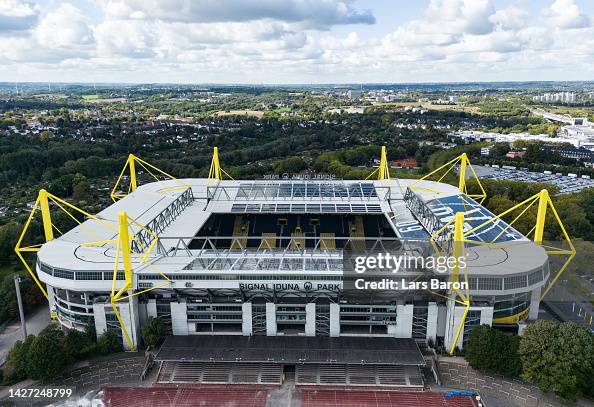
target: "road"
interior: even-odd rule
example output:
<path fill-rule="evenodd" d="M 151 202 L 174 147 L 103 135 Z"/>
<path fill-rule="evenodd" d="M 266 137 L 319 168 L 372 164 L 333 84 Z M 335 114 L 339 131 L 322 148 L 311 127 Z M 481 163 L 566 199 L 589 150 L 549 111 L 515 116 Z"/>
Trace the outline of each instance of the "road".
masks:
<path fill-rule="evenodd" d="M 21 327 L 20 320 L 17 319 L 5 327 L 5 328 L 0 334 L 0 365 L 3 364 L 9 351 L 15 342 L 22 339 Z M 49 308 L 46 306 L 42 306 L 36 310 L 27 314 L 25 317 L 27 324 L 27 333 L 35 335 L 45 328 L 50 322 Z"/>

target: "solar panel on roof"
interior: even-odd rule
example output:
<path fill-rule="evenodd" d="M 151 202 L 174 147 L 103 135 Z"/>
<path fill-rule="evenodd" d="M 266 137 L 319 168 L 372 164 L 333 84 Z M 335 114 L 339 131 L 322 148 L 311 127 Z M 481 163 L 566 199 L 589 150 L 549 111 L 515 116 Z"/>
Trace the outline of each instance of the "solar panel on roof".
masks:
<path fill-rule="evenodd" d="M 245 211 L 246 205 L 244 204 L 233 204 L 231 210 L 231 212 L 243 212 Z"/>
<path fill-rule="evenodd" d="M 351 211 L 350 205 L 348 204 L 336 204 L 336 211 L 339 212 L 346 213 L 350 213 Z"/>
<path fill-rule="evenodd" d="M 320 211 L 320 204 L 307 204 L 307 212 L 315 213 L 319 213 Z"/>
<path fill-rule="evenodd" d="M 293 184 L 293 197 L 304 197 L 305 195 L 305 184 L 301 183 L 297 184 Z"/>
<path fill-rule="evenodd" d="M 367 204 L 367 211 L 370 212 L 381 212 L 381 207 L 380 205 L 372 204 Z"/>
<path fill-rule="evenodd" d="M 359 184 L 353 184 L 349 185 L 349 195 L 352 197 L 360 197 L 362 196 L 361 185 Z"/>
<path fill-rule="evenodd" d="M 261 210 L 261 212 L 275 212 L 276 208 L 276 204 L 263 204 Z"/>
<path fill-rule="evenodd" d="M 348 193 L 346 188 L 344 185 L 336 184 L 334 188 L 335 193 L 335 197 L 348 197 Z"/>
<path fill-rule="evenodd" d="M 427 202 L 429 209 L 439 218 L 441 223 L 445 224 L 451 220 L 456 212 L 464 212 L 464 217 L 465 223 L 470 225 L 470 228 L 474 228 L 495 217 L 492 213 L 472 199 L 463 195 L 456 195 L 448 197 L 435 199 Z M 521 234 L 500 219 L 497 219 L 487 226 L 480 229 L 467 238 L 471 240 L 486 242 L 490 242 L 497 238 L 497 242 L 517 240 L 523 238 Z"/>
<path fill-rule="evenodd" d="M 322 204 L 322 212 L 336 212 L 336 208 L 334 204 Z"/>
<path fill-rule="evenodd" d="M 292 212 L 305 212 L 305 204 L 293 204 L 291 208 Z"/>
<path fill-rule="evenodd" d="M 308 197 L 319 197 L 320 195 L 320 185 L 318 184 L 313 184 L 309 183 L 311 184 L 307 184 L 306 195 Z"/>
<path fill-rule="evenodd" d="M 354 212 L 366 212 L 366 205 L 364 204 L 351 204 L 351 211 Z"/>
<path fill-rule="evenodd" d="M 246 211 L 249 212 L 260 212 L 260 204 L 248 204 L 246 207 Z"/>

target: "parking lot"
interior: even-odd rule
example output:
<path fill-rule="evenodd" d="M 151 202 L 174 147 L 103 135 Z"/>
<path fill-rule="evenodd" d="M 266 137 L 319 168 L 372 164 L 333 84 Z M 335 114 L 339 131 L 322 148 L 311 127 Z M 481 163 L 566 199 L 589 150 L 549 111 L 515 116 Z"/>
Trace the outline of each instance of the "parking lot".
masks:
<path fill-rule="evenodd" d="M 478 176 L 483 179 L 507 180 L 523 182 L 541 182 L 553 184 L 558 188 L 560 194 L 566 194 L 578 192 L 584 189 L 594 187 L 594 180 L 567 176 L 568 175 L 547 174 L 539 172 L 530 172 L 526 170 L 506 168 L 496 168 L 485 166 L 474 166 Z"/>

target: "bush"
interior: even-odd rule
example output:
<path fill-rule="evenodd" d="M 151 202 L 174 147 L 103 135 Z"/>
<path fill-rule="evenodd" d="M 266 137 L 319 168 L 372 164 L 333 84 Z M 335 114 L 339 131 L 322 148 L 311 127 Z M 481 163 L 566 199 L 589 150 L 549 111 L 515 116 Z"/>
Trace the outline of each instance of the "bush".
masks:
<path fill-rule="evenodd" d="M 122 343 L 121 339 L 116 335 L 114 331 L 106 330 L 97 340 L 97 348 L 101 354 L 106 355 L 112 353 L 120 352 L 123 350 Z"/>
<path fill-rule="evenodd" d="M 91 357 L 98 353 L 96 339 L 88 335 L 87 332 L 82 332 L 75 330 L 69 330 L 63 338 L 63 347 L 65 356 L 72 362 Z"/>
<path fill-rule="evenodd" d="M 519 376 L 521 372 L 521 362 L 518 353 L 520 338 L 517 336 L 501 332 L 486 325 L 481 325 L 471 331 L 469 341 L 466 350 L 466 359 L 473 368 L 500 374 L 507 376 Z"/>
<path fill-rule="evenodd" d="M 26 379 L 28 376 L 28 371 L 27 367 L 28 361 L 28 357 L 31 345 L 35 339 L 35 336 L 29 335 L 24 342 L 19 340 L 12 347 L 7 356 L 6 361 L 3 367 L 3 376 L 4 382 L 8 384 L 17 382 Z"/>
<path fill-rule="evenodd" d="M 148 348 L 152 348 L 156 346 L 159 341 L 165 334 L 165 327 L 162 318 L 157 317 L 155 318 L 150 318 L 146 326 L 142 330 L 141 334 L 144 345 Z"/>

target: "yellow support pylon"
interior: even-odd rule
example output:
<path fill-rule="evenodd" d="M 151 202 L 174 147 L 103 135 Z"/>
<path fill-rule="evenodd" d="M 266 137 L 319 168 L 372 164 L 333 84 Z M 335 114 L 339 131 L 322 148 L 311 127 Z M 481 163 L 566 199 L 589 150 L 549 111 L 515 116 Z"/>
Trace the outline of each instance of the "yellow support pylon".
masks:
<path fill-rule="evenodd" d="M 128 218 L 126 212 L 122 211 L 118 214 L 119 229 L 118 227 L 119 234 L 116 244 L 116 262 L 114 267 L 114 271 L 112 287 L 112 293 L 110 302 L 121 328 L 122 334 L 132 351 L 135 351 L 135 346 L 128 333 L 122 320 L 116 303 L 126 291 L 133 289 L 133 276 L 131 254 L 130 240 Z M 117 273 L 119 266 L 119 258 L 121 252 L 125 280 L 124 284 L 116 294 L 115 288 L 117 277 Z"/>
<path fill-rule="evenodd" d="M 221 180 L 222 178 L 221 170 L 220 165 L 218 153 L 218 147 L 214 147 L 212 159 L 208 177 L 209 180 L 213 179 L 216 180 Z"/>
<path fill-rule="evenodd" d="M 576 254 L 576 250 L 558 213 L 547 190 L 543 190 L 512 207 L 492 218 L 466 232 L 465 236 L 470 235 L 507 215 L 523 207 L 523 210 L 490 242 L 483 243 L 489 245 L 496 244 L 499 237 L 529 210 L 534 204 L 538 202 L 537 216 L 535 225 L 527 235 L 527 237 L 534 231 L 533 241 L 543 247 L 548 255 L 567 255 L 568 257 L 563 265 L 549 283 L 541 295 L 541 300 L 543 299 L 561 275 L 566 269 Z M 565 242 L 569 248 L 568 249 L 543 245 L 545 225 L 548 208 L 552 212 L 553 218 L 560 228 Z"/>
<path fill-rule="evenodd" d="M 459 185 L 458 187 L 461 192 L 464 193 L 466 192 L 466 170 L 467 162 L 469 162 L 468 158 L 465 152 L 460 156 L 461 157 L 460 161 L 459 174 Z"/>
<path fill-rule="evenodd" d="M 122 320 L 118 307 L 116 303 L 126 299 L 130 302 L 132 297 L 145 293 L 152 290 L 162 288 L 169 285 L 173 282 L 168 276 L 164 274 L 148 261 L 149 256 L 157 244 L 158 236 L 147 228 L 128 216 L 126 212 L 122 211 L 118 213 L 118 234 L 116 239 L 110 242 L 115 244 L 116 251 L 112 281 L 112 286 L 110 302 L 119 324 L 123 335 L 131 351 L 135 351 L 135 346 Z M 134 291 L 132 256 L 137 256 L 140 264 L 148 264 L 148 266 L 162 276 L 167 282 L 139 291 Z M 132 224 L 153 236 L 152 242 L 148 247 L 144 247 L 144 255 L 131 252 L 131 241 L 136 240 L 136 236 L 133 231 L 130 234 Z M 118 291 L 116 287 L 117 283 L 117 274 L 120 268 L 120 256 L 124 272 L 124 284 Z M 94 242 L 101 245 L 104 242 Z"/>
<path fill-rule="evenodd" d="M 534 241 L 539 244 L 542 244 L 543 241 L 544 229 L 546 218 L 547 206 L 550 199 L 547 189 L 542 189 L 538 195 L 538 204 L 537 217 L 536 221 L 535 230 Z"/>
<path fill-rule="evenodd" d="M 39 204 L 41 209 L 44 233 L 46 242 L 53 240 L 54 237 L 49 206 L 48 197 L 48 192 L 44 189 L 40 189 L 38 196 Z"/>
<path fill-rule="evenodd" d="M 452 278 L 453 282 L 459 282 L 459 278 L 461 271 L 459 259 L 465 257 L 464 232 L 464 212 L 457 212 L 454 219 L 453 246 L 453 256 L 455 260 L 455 264 L 452 274 Z M 468 292 L 465 294 L 456 289 L 455 293 L 460 296 L 465 307 L 460 324 L 457 330 L 456 334 L 449 352 L 451 356 L 455 352 L 456 345 L 463 329 L 470 306 L 470 297 Z M 466 271 L 465 269 L 463 272 L 466 285 L 468 288 L 468 279 Z"/>
<path fill-rule="evenodd" d="M 164 181 L 157 177 L 156 173 L 160 174 L 166 178 L 177 181 L 180 185 L 179 187 L 164 188 L 158 192 L 169 192 L 179 190 L 184 190 L 190 188 L 190 186 L 164 171 L 141 159 L 133 154 L 129 154 L 125 164 L 110 194 L 111 198 L 114 202 L 122 198 L 135 191 L 138 186 L 137 169 L 137 165 L 149 174 L 158 182 Z M 127 169 L 131 180 L 130 181 L 127 192 L 118 192 L 118 188 L 120 184 Z"/>
<path fill-rule="evenodd" d="M 480 204 L 485 200 L 487 196 L 486 192 L 479 179 L 466 153 L 462 153 L 462 154 L 446 163 L 409 185 L 409 188 L 413 190 L 422 190 L 438 194 L 441 192 L 427 188 L 423 188 L 416 186 L 421 180 L 426 180 L 433 175 L 440 173 L 445 170 L 437 182 L 441 182 L 449 173 L 454 170 L 457 165 L 459 166 L 458 185 L 460 192 L 474 199 L 477 199 Z M 477 194 L 469 194 L 467 190 L 466 176 L 468 167 L 470 168 L 473 177 L 477 183 L 481 192 Z"/>
<path fill-rule="evenodd" d="M 38 252 L 42 244 L 37 244 L 26 246 L 23 245 L 24 240 L 33 219 L 38 210 L 40 210 L 45 242 L 48 242 L 54 239 L 54 229 L 61 234 L 59 230 L 52 222 L 50 207 L 50 202 L 65 213 L 72 219 L 80 225 L 90 234 L 95 235 L 92 231 L 84 227 L 80 221 L 67 210 L 70 209 L 79 213 L 86 217 L 94 220 L 116 231 L 115 227 L 104 220 L 100 219 L 43 189 L 39 191 L 38 196 L 32 208 L 14 249 L 17 256 L 44 296 L 48 299 L 48 295 L 45 289 L 36 274 L 26 261 L 23 255 L 25 253 Z"/>
<path fill-rule="evenodd" d="M 389 180 L 390 178 L 389 167 L 387 159 L 386 147 L 382 145 L 381 151 L 381 155 L 380 164 L 378 172 L 378 180 Z"/>
<path fill-rule="evenodd" d="M 135 161 L 137 157 L 132 154 L 130 154 L 128 160 L 129 169 L 130 175 L 130 188 L 133 193 L 136 189 L 137 187 L 136 170 L 135 165 Z"/>
<path fill-rule="evenodd" d="M 382 145 L 381 150 L 380 163 L 378 168 L 377 168 L 365 178 L 367 180 L 371 178 L 377 173 L 377 180 L 390 180 L 389 163 L 388 165 L 386 147 Z"/>
<path fill-rule="evenodd" d="M 224 175 L 233 181 L 233 178 L 222 168 L 220 164 L 218 151 L 218 147 L 214 147 L 213 154 L 209 171 L 208 179 L 207 184 L 210 185 L 214 182 L 215 183 L 222 180 Z"/>

